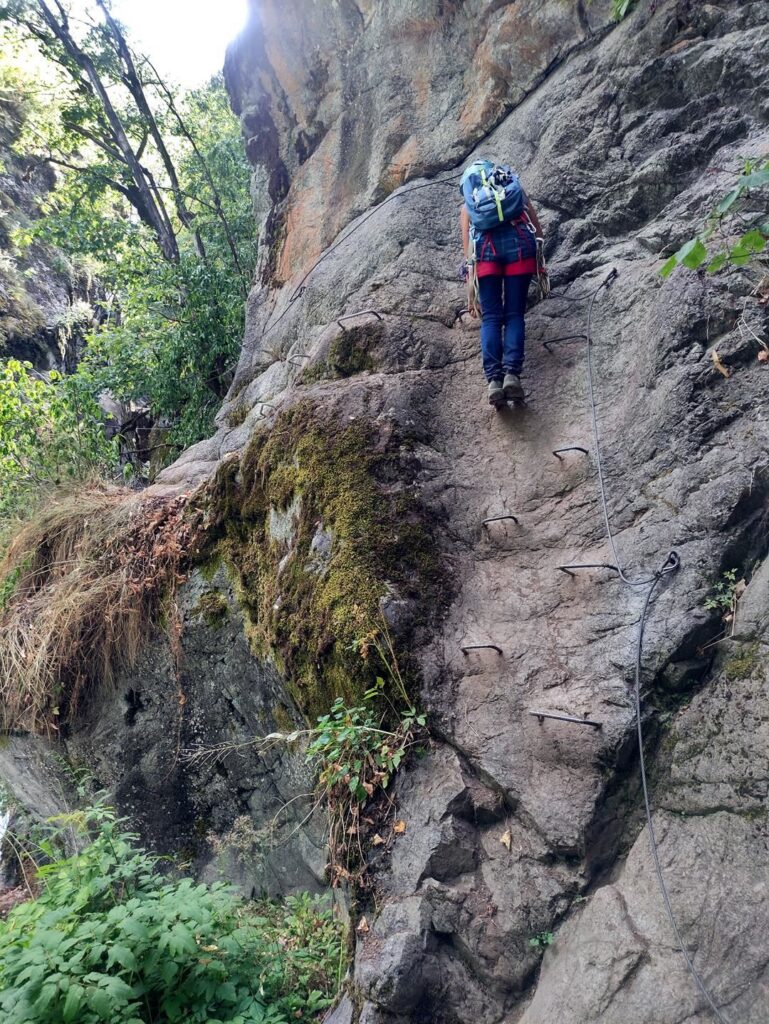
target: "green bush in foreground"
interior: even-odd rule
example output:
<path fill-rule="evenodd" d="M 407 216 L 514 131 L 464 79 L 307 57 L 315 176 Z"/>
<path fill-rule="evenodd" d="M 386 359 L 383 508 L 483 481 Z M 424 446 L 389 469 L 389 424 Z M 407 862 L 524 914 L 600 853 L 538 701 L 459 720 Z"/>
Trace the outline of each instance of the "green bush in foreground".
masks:
<path fill-rule="evenodd" d="M 170 881 L 158 873 L 157 860 L 136 845 L 136 836 L 123 831 L 112 813 L 101 808 L 80 816 L 80 824 L 95 831 L 95 837 L 75 856 L 53 862 L 39 869 L 39 897 L 15 908 L 0 925 L 0 1018 L 7 1024 L 98 1024 L 282 1024 L 312 1017 L 331 1003 L 337 988 L 342 935 L 330 912 L 318 899 L 308 896 L 290 898 L 283 904 L 243 904 L 226 885 L 196 885 L 189 879 Z M 51 855 L 54 846 L 46 842 L 42 847 Z"/>

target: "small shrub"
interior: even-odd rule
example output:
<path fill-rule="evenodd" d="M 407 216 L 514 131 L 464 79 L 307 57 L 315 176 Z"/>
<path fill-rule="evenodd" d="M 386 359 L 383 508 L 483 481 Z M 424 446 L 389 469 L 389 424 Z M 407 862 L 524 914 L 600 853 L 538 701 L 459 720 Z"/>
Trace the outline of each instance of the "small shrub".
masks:
<path fill-rule="evenodd" d="M 321 765 L 319 780 L 326 794 L 335 793 L 341 783 L 358 803 L 365 803 L 373 794 L 376 788 L 386 789 L 393 775 L 397 770 L 409 746 L 415 724 L 423 726 L 426 719 L 410 708 L 394 731 L 382 729 L 380 719 L 376 718 L 371 708 L 366 706 L 347 708 L 342 698 L 337 698 L 329 715 L 318 718 L 316 736 L 308 748 L 308 757 L 317 758 Z"/>
<path fill-rule="evenodd" d="M 46 380 L 34 372 L 31 363 L 11 359 L 0 363 L 0 524 L 28 506 L 31 494 L 52 489 L 67 481 L 84 481 L 113 471 L 117 464 L 118 451 L 115 443 L 107 440 L 104 430 L 104 416 L 94 401 L 83 392 L 72 378 L 64 378 L 52 371 Z"/>
<path fill-rule="evenodd" d="M 195 885 L 190 879 L 168 880 L 159 873 L 157 859 L 147 854 L 108 809 L 100 807 L 65 819 L 95 834 L 79 854 L 39 867 L 40 895 L 12 909 L 5 922 L 0 921 L 0 1007 L 4 1024 L 200 1024 L 282 1024 L 311 1015 L 330 1005 L 337 990 L 341 933 L 328 908 L 311 896 L 291 898 L 283 906 L 242 904 L 225 885 Z M 55 854 L 54 842 L 40 844 L 44 853 Z"/>
<path fill-rule="evenodd" d="M 730 621 L 735 612 L 737 603 L 746 586 L 745 581 L 738 578 L 738 569 L 731 569 L 723 573 L 720 581 L 715 584 L 710 595 L 704 602 L 705 609 L 720 611 L 723 617 Z"/>
<path fill-rule="evenodd" d="M 531 947 L 543 950 L 554 943 L 554 936 L 552 932 L 548 931 L 543 931 L 530 938 L 528 943 Z"/>
<path fill-rule="evenodd" d="M 329 714 L 319 717 L 306 755 L 319 765 L 319 787 L 329 810 L 329 839 L 331 880 L 334 885 L 342 878 L 362 883 L 363 846 L 361 836 L 361 813 L 365 805 L 379 793 L 386 791 L 392 778 L 426 724 L 426 718 L 412 705 L 395 659 L 387 630 L 371 634 L 368 642 L 376 648 L 391 677 L 391 688 L 383 677 L 377 677 L 375 685 L 365 695 L 366 705 L 347 707 L 342 697 L 336 699 Z M 384 722 L 397 711 L 387 696 L 390 687 L 406 707 L 398 715 L 397 724 L 388 730 Z M 373 702 L 381 703 L 383 699 L 390 703 L 390 708 L 377 714 Z"/>

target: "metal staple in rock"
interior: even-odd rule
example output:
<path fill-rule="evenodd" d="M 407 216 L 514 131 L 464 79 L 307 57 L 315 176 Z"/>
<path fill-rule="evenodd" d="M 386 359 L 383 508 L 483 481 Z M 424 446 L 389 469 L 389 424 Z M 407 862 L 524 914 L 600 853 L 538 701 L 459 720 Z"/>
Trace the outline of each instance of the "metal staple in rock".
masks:
<path fill-rule="evenodd" d="M 262 334 L 262 338 L 276 328 L 303 292 L 307 281 L 317 268 L 341 245 L 345 242 L 370 218 L 390 202 L 410 193 L 424 188 L 439 185 L 451 185 L 462 176 L 459 172 L 446 177 L 416 184 L 393 193 L 371 209 L 358 220 L 322 254 L 308 270 L 291 295 L 285 308 L 274 322 L 266 326 Z"/>
<path fill-rule="evenodd" d="M 693 963 L 681 934 L 672 906 L 669 893 L 662 869 L 654 826 L 648 787 L 644 751 L 644 741 L 641 712 L 641 684 L 644 632 L 650 604 L 656 588 L 663 578 L 679 568 L 681 560 L 675 550 L 670 551 L 659 569 L 645 579 L 631 580 L 623 571 L 616 547 L 609 516 L 602 462 L 593 376 L 591 327 L 593 306 L 598 295 L 603 288 L 608 287 L 618 275 L 614 268 L 591 294 L 587 313 L 586 342 L 588 378 L 588 388 L 595 445 L 595 456 L 603 518 L 610 547 L 614 557 L 619 577 L 623 584 L 632 587 L 648 586 L 640 618 L 636 644 L 635 667 L 635 710 L 641 780 L 652 857 L 665 908 L 679 947 L 694 982 L 710 1008 L 719 1024 L 726 1024 L 725 1019 L 719 1010 Z"/>

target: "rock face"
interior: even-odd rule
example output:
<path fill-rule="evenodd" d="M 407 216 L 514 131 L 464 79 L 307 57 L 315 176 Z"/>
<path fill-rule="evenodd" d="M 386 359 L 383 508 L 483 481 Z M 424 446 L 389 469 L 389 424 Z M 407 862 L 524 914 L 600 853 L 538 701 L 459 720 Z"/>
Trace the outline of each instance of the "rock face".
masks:
<path fill-rule="evenodd" d="M 205 473 L 208 463 L 239 447 L 253 426 L 300 396 L 382 424 L 394 421 L 415 434 L 422 501 L 440 513 L 442 553 L 457 592 L 440 627 L 418 653 L 435 742 L 430 754 L 400 780 L 398 813 L 409 825 L 390 859 L 378 863 L 378 916 L 358 944 L 355 979 L 360 1021 L 674 1021 L 711 1019 L 676 947 L 653 871 L 640 797 L 632 694 L 634 647 L 645 588 L 623 587 L 608 570 L 564 576 L 560 563 L 610 561 L 598 497 L 582 342 L 542 343 L 585 333 L 587 296 L 615 266 L 620 276 L 596 303 L 593 320 L 597 405 L 611 521 L 623 567 L 637 581 L 676 550 L 682 567 L 659 587 L 646 629 L 644 662 L 645 718 L 660 855 L 684 941 L 725 1019 L 760 1021 L 769 1013 L 763 933 L 769 918 L 760 880 L 766 875 L 768 741 L 758 711 L 766 686 L 762 636 L 710 646 L 721 626 L 704 602 L 722 570 L 735 567 L 749 577 L 767 554 L 766 372 L 740 323 L 751 282 L 741 271 L 710 279 L 681 271 L 662 283 L 656 255 L 691 238 L 728 184 L 738 156 L 767 152 L 769 107 L 759 85 L 769 17 L 761 4 L 640 3 L 628 21 L 613 27 L 605 4 L 507 3 L 292 4 L 291 11 L 265 0 L 253 4 L 252 26 L 229 52 L 227 78 L 255 168 L 264 243 L 261 280 L 252 294 L 245 347 L 218 439 L 187 454 L 174 473 Z M 544 222 L 555 290 L 567 296 L 533 306 L 528 317 L 527 408 L 499 415 L 484 408 L 476 326 L 458 314 L 464 295 L 451 279 L 459 255 L 455 175 L 472 153 L 486 153 L 517 166 Z M 334 369 L 332 354 L 351 334 L 368 363 L 350 375 Z M 535 718 L 533 709 L 598 719 L 601 730 Z M 249 411 L 243 424 L 228 430 L 228 411 L 237 400 Z M 460 653 L 466 643 L 497 643 L 503 652 Z M 721 377 L 708 356 L 714 347 L 732 374 Z M 520 518 L 481 527 L 482 519 L 507 511 Z M 556 460 L 551 451 L 569 444 L 589 448 Z"/>
<path fill-rule="evenodd" d="M 60 251 L 36 241 L 19 255 L 13 241 L 13 231 L 27 226 L 39 216 L 40 203 L 54 186 L 54 174 L 50 167 L 37 160 L 24 158 L 12 149 L 23 127 L 24 108 L 6 94 L 0 101 L 0 358 L 12 357 L 30 361 L 40 370 L 72 370 L 77 360 L 84 331 L 93 325 L 95 286 L 87 274 L 75 270 Z"/>
<path fill-rule="evenodd" d="M 765 3 L 639 2 L 628 20 L 614 26 L 605 2 L 358 1 L 252 0 L 252 25 L 229 52 L 226 75 L 251 158 L 262 253 L 240 364 L 215 437 L 192 448 L 159 479 L 170 490 L 189 487 L 234 465 L 256 429 L 267 430 L 297 406 L 319 410 L 330 423 L 366 423 L 372 449 L 401 437 L 413 493 L 433 526 L 443 568 L 443 614 L 415 631 L 421 597 L 396 587 L 388 604 L 391 627 L 409 636 L 433 739 L 427 756 L 402 772 L 396 791 L 398 817 L 407 823 L 389 853 L 371 861 L 377 890 L 357 945 L 351 994 L 333 1019 L 358 1024 L 531 1024 L 559 1019 L 577 1024 L 701 1024 L 713 1018 L 678 952 L 654 874 L 639 782 L 633 693 L 635 645 L 647 587 L 624 587 L 611 570 L 559 573 L 560 564 L 611 562 L 597 489 L 597 459 L 586 386 L 587 299 L 615 267 L 618 279 L 596 299 L 592 319 L 594 376 L 608 510 L 621 564 L 631 581 L 645 579 L 675 549 L 682 565 L 657 587 L 646 625 L 643 664 L 644 721 L 654 820 L 663 872 L 686 947 L 724 1019 L 758 1024 L 769 1016 L 766 873 L 769 752 L 764 703 L 767 687 L 767 372 L 750 331 L 767 327 L 753 299 L 755 272 L 735 269 L 708 278 L 681 270 L 662 282 L 657 257 L 693 236 L 746 158 L 769 150 L 769 107 L 763 87 L 769 16 Z M 516 165 L 545 225 L 555 298 L 532 305 L 527 320 L 526 408 L 497 413 L 485 406 L 476 325 L 460 312 L 466 299 L 454 276 L 459 257 L 457 176 L 467 159 L 482 152 Z M 206 776 L 169 783 L 179 696 L 167 642 L 160 641 L 142 668 L 122 685 L 73 739 L 136 811 L 151 803 L 155 836 L 188 832 L 190 817 L 221 806 L 220 832 L 249 813 L 261 827 L 291 765 L 246 764 L 241 778 Z M 245 648 L 225 577 L 216 583 L 230 609 L 221 641 L 194 621 L 192 595 L 181 640 L 192 675 L 184 692 L 209 743 L 271 729 L 277 702 L 292 722 L 302 717 L 268 661 Z M 705 602 L 723 571 L 734 568 L 749 581 L 732 638 Z M 311 524 L 306 571 L 320 580 L 340 541 L 326 521 Z M 321 879 L 317 861 L 297 851 L 294 874 L 275 888 Z M 599 721 L 601 728 L 536 717 L 537 710 Z M 276 537 L 286 525 L 287 507 L 276 509 Z M 714 348 L 731 376 L 719 374 L 709 354 Z M 147 723 L 131 745 L 129 719 Z M 483 519 L 507 513 L 518 518 L 482 526 Z M 555 458 L 555 448 L 587 448 Z M 366 551 L 375 536 L 355 540 Z"/>

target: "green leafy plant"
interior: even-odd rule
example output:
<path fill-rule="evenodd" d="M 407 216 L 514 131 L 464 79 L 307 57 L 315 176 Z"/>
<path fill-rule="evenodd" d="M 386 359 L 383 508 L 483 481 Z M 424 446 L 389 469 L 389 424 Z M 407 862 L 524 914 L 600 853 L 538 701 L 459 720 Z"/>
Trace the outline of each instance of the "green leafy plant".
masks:
<path fill-rule="evenodd" d="M 158 860 L 145 852 L 109 809 L 99 807 L 57 820 L 57 827 L 77 825 L 83 836 L 92 833 L 84 848 L 74 856 L 58 860 L 56 838 L 42 839 L 36 852 L 50 861 L 37 869 L 38 896 L 14 908 L 0 925 L 0 1006 L 5 1024 L 99 1024 L 284 1024 L 329 1006 L 338 987 L 341 932 L 328 907 L 306 895 L 282 904 L 242 904 L 225 885 L 195 885 L 190 879 L 170 880 L 160 874 Z"/>
<path fill-rule="evenodd" d="M 529 939 L 528 943 L 530 947 L 536 948 L 544 951 L 549 946 L 553 944 L 554 940 L 554 936 L 552 932 L 548 931 L 542 931 Z"/>
<path fill-rule="evenodd" d="M 53 371 L 45 378 L 34 371 L 31 363 L 10 359 L 0 363 L 0 520 L 16 515 L 29 502 L 31 493 L 55 487 L 67 481 L 83 481 L 110 471 L 117 464 L 117 447 L 107 439 L 104 430 L 104 417 L 93 398 L 82 390 L 73 378 L 66 378 Z"/>
<path fill-rule="evenodd" d="M 769 220 L 764 209 L 745 218 L 744 213 L 752 192 L 769 185 L 769 158 L 759 161 L 747 160 L 733 187 L 714 208 L 709 216 L 705 229 L 697 236 L 689 240 L 664 262 L 658 273 L 663 277 L 668 277 L 678 265 L 694 270 L 706 265 L 707 272 L 714 273 L 728 266 L 745 266 L 764 253 L 769 237 Z M 714 250 L 713 241 L 722 243 Z"/>
<path fill-rule="evenodd" d="M 342 698 L 337 698 L 329 714 L 318 718 L 316 734 L 307 751 L 307 756 L 320 762 L 319 780 L 327 794 L 336 793 L 342 783 L 357 802 L 364 803 L 372 796 L 376 788 L 386 789 L 393 775 L 400 765 L 407 750 L 415 724 L 424 725 L 426 719 L 410 708 L 394 731 L 379 728 L 381 722 L 367 706 L 347 708 Z"/>
<path fill-rule="evenodd" d="M 378 792 L 385 792 L 408 751 L 415 743 L 418 732 L 425 724 L 426 718 L 410 705 L 394 728 L 383 728 L 383 714 L 377 715 L 370 703 L 364 706 L 346 707 L 343 698 L 336 698 L 329 715 L 320 716 L 306 755 L 319 765 L 319 786 L 326 803 L 329 819 L 330 870 L 332 883 L 336 884 L 341 879 L 362 881 L 362 872 L 357 870 L 364 861 L 361 833 L 361 810 Z M 366 695 L 371 699 L 380 692 L 379 680 L 376 687 Z"/>
<path fill-rule="evenodd" d="M 426 716 L 414 706 L 399 667 L 387 626 L 383 621 L 381 627 L 372 631 L 352 646 L 365 659 L 375 656 L 388 676 L 377 676 L 375 683 L 364 695 L 365 705 L 347 707 L 342 697 L 336 699 L 329 714 L 319 717 L 307 750 L 307 757 L 318 765 L 319 786 L 328 808 L 332 883 L 344 877 L 362 881 L 362 872 L 354 869 L 364 862 L 361 834 L 361 812 L 364 806 L 378 794 L 386 792 L 393 776 L 426 725 Z"/>
<path fill-rule="evenodd" d="M 719 611 L 727 624 L 734 621 L 738 602 L 747 586 L 744 579 L 738 577 L 738 569 L 731 569 L 723 573 L 721 578 L 714 586 L 709 597 L 705 599 L 704 606 L 708 610 Z"/>
<path fill-rule="evenodd" d="M 620 21 L 627 15 L 634 5 L 635 0 L 612 0 L 611 16 L 616 21 Z"/>

